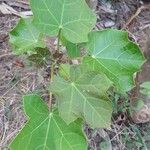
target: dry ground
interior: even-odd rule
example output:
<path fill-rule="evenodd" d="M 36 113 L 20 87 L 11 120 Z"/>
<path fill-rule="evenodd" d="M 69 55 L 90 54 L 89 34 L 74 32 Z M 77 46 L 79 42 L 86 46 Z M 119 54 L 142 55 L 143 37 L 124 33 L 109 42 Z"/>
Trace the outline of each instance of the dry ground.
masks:
<path fill-rule="evenodd" d="M 8 145 L 13 138 L 18 132 L 26 121 L 22 108 L 22 95 L 33 91 L 40 92 L 43 97 L 47 99 L 48 94 L 45 88 L 49 80 L 49 65 L 39 68 L 33 66 L 23 57 L 16 56 L 12 54 L 12 50 L 8 42 L 9 39 L 8 34 L 10 30 L 14 27 L 19 18 L 19 17 L 13 14 L 8 15 L 0 13 L 0 149 L 4 150 L 8 150 Z M 121 29 L 125 27 L 129 32 L 131 38 L 139 44 L 148 60 L 143 67 L 141 72 L 138 78 L 138 84 L 148 80 L 150 80 L 150 8 L 145 9 L 141 10 L 141 13 L 134 18 L 130 23 L 131 24 L 126 24 L 132 16 L 141 5 L 141 2 L 138 0 L 120 0 L 112 1 L 100 0 L 96 11 L 98 19 L 97 28 L 101 29 L 108 27 Z M 133 124 L 136 127 L 133 129 L 129 126 L 127 124 L 126 118 L 128 118 L 125 113 L 112 118 L 113 120 L 112 128 L 109 130 L 102 130 L 98 129 L 94 131 L 87 127 L 85 129 L 89 139 L 89 150 L 99 150 L 99 143 L 104 139 L 108 141 L 112 144 L 112 150 L 124 150 L 129 149 L 124 141 L 123 136 L 129 136 L 133 138 L 137 135 L 134 129 L 139 128 L 141 130 L 146 130 L 145 128 L 148 124 L 141 124 L 137 126 Z M 29 9 L 28 5 L 24 4 L 25 1 L 17 2 L 20 0 L 0 0 L 1 3 L 4 2 L 19 12 L 24 11 L 28 11 Z M 143 134 L 144 131 L 140 133 Z"/>

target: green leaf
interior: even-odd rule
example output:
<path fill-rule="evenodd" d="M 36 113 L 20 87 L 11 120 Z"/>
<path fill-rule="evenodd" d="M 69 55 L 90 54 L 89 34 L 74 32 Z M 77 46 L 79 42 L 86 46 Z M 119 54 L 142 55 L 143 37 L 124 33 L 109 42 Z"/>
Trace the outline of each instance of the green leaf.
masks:
<path fill-rule="evenodd" d="M 39 47 L 44 48 L 45 46 L 44 42 L 43 41 L 43 37 L 40 33 L 32 23 L 32 16 L 31 18 L 21 19 L 20 20 L 16 27 L 10 32 L 10 42 L 14 48 L 14 53 L 17 54 L 22 54 L 27 52 L 32 51 L 36 48 Z"/>
<path fill-rule="evenodd" d="M 77 44 L 72 43 L 68 41 L 63 37 L 62 36 L 61 41 L 65 47 L 66 47 L 68 56 L 72 59 L 72 58 L 76 58 L 81 56 L 81 52 L 79 51 L 81 51 L 79 45 Z"/>
<path fill-rule="evenodd" d="M 131 105 L 131 109 L 134 113 L 136 110 L 136 112 L 141 110 L 144 106 L 144 101 L 140 99 L 138 99 Z"/>
<path fill-rule="evenodd" d="M 150 81 L 149 81 L 142 83 L 140 86 L 140 87 L 145 89 L 150 90 Z"/>
<path fill-rule="evenodd" d="M 27 123 L 26 124 L 11 144 L 10 147 L 11 150 L 50 150 L 86 150 L 87 146 L 85 138 L 82 132 L 82 122 L 79 120 L 76 121 L 67 126 L 65 122 L 60 118 L 57 112 L 57 110 L 52 111 L 54 112 L 49 113 L 48 108 L 40 97 L 36 95 L 29 95 L 24 97 L 24 105 L 25 111 L 29 118 Z"/>
<path fill-rule="evenodd" d="M 141 90 L 140 88 L 140 91 L 141 93 L 149 98 L 150 98 L 150 82 L 148 81 L 143 83 L 140 85 Z"/>
<path fill-rule="evenodd" d="M 58 107 L 60 114 L 60 115 L 65 121 L 68 124 L 75 120 L 79 117 L 83 118 L 91 127 L 95 128 L 99 127 L 103 127 L 105 128 L 110 126 L 111 122 L 112 104 L 111 102 L 106 95 L 106 92 L 111 85 L 111 82 L 107 79 L 105 75 L 99 74 L 97 72 L 86 70 L 87 69 L 83 66 L 72 66 L 73 67 L 70 67 L 69 75 L 67 71 L 66 76 L 63 72 L 63 77 L 64 75 L 65 79 L 59 76 L 55 76 L 53 81 L 50 86 L 50 90 L 55 94 L 57 101 Z"/>
<path fill-rule="evenodd" d="M 110 142 L 108 141 L 102 141 L 99 146 L 100 150 L 112 150 L 110 147 Z"/>
<path fill-rule="evenodd" d="M 66 80 L 69 80 L 70 76 L 70 64 L 61 64 L 59 67 L 59 75 Z"/>
<path fill-rule="evenodd" d="M 108 30 L 104 30 L 90 33 L 89 37 L 89 41 L 86 45 L 88 52 L 90 56 L 86 56 L 83 61 L 83 63 L 87 65 L 94 70 L 98 70 L 101 72 L 105 73 L 110 80 L 117 86 L 118 90 L 123 91 L 129 91 L 134 85 L 133 74 L 138 71 L 139 71 L 141 66 L 144 62 L 144 57 L 141 52 L 138 46 L 134 43 L 130 41 L 129 41 L 127 32 L 116 30 L 110 29 L 106 29 Z"/>
<path fill-rule="evenodd" d="M 87 36 L 94 26 L 96 22 L 96 17 L 87 5 L 85 1 L 86 0 L 41 0 L 37 2 L 37 0 L 31 0 L 31 8 L 33 12 L 34 16 L 34 22 L 40 31 L 47 34 L 51 36 L 55 36 L 58 35 L 58 34 L 61 29 L 61 32 L 65 38 L 69 41 L 73 43 L 80 43 L 88 41 L 88 37 Z"/>

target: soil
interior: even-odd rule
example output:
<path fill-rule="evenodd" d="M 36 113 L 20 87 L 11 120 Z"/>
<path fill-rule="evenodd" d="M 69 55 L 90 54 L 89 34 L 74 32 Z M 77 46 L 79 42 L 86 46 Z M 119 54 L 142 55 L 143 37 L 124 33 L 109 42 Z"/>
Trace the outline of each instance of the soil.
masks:
<path fill-rule="evenodd" d="M 0 140 L 0 149 L 4 150 L 8 150 L 8 145 L 21 128 L 22 125 L 26 122 L 26 118 L 22 109 L 22 95 L 32 92 L 40 92 L 46 102 L 48 95 L 46 88 L 45 88 L 49 81 L 49 71 L 50 65 L 46 65 L 40 68 L 35 67 L 30 63 L 26 59 L 24 56 L 15 56 L 12 52 L 12 48 L 8 42 L 9 38 L 9 32 L 15 25 L 19 19 L 19 17 L 13 14 L 4 14 L 0 13 Z M 143 6 L 143 2 L 138 0 L 114 0 L 110 1 L 104 0 L 99 0 L 96 10 L 98 21 L 96 26 L 98 29 L 109 28 L 115 28 L 122 29 L 131 17 L 142 4 Z M 145 81 L 150 81 L 150 7 L 146 9 L 143 9 L 139 15 L 134 18 L 126 28 L 127 29 L 132 40 L 138 43 L 147 59 L 147 61 L 143 66 L 138 76 L 137 83 L 138 85 Z M 93 130 L 86 126 L 85 131 L 89 139 L 89 150 L 99 150 L 99 144 L 104 138 L 111 141 L 113 146 L 112 150 L 126 150 L 125 144 L 120 141 L 120 133 L 128 129 L 124 120 L 126 120 L 126 114 L 123 114 L 123 116 L 119 115 L 113 121 L 112 128 L 108 130 L 104 130 L 98 129 Z M 18 11 L 26 11 L 30 10 L 29 6 L 22 2 L 28 2 L 24 0 L 17 2 L 20 0 L 0 0 L 0 3 L 4 2 L 5 3 L 13 8 Z M 144 5 L 149 6 L 149 2 Z M 141 125 L 140 128 L 143 128 L 144 125 Z M 121 120 L 121 124 L 117 123 Z"/>

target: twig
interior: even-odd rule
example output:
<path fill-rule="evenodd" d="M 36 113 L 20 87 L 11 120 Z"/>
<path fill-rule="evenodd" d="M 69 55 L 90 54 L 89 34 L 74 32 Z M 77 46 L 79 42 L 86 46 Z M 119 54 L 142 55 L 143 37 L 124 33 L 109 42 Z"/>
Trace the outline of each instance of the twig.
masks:
<path fill-rule="evenodd" d="M 126 29 L 133 20 L 140 14 L 143 9 L 150 9 L 150 4 L 148 5 L 143 5 L 139 7 L 135 13 L 135 15 L 134 13 L 131 17 L 123 27 L 123 29 Z"/>
<path fill-rule="evenodd" d="M 2 57 L 13 56 L 13 54 L 11 53 L 6 54 L 0 55 L 0 59 L 4 58 Z"/>
<path fill-rule="evenodd" d="M 150 24 L 148 24 L 143 27 L 138 28 L 141 30 L 147 29 L 145 28 L 150 28 Z"/>
<path fill-rule="evenodd" d="M 15 7 L 21 8 L 26 10 L 30 10 L 29 4 L 25 4 L 21 2 L 17 1 L 13 2 L 14 1 L 10 2 L 12 1 L 8 2 L 6 0 L 6 4 L 7 4 L 12 7 L 14 8 Z"/>
<path fill-rule="evenodd" d="M 19 0 L 16 1 L 19 3 L 23 3 L 21 4 L 29 5 L 30 3 L 25 1 Z"/>
<path fill-rule="evenodd" d="M 27 18 L 27 17 L 32 15 L 32 12 L 31 11 L 19 12 L 14 9 L 8 5 L 4 3 L 0 4 L 0 11 L 4 14 L 13 14 L 19 17 L 26 18 Z"/>

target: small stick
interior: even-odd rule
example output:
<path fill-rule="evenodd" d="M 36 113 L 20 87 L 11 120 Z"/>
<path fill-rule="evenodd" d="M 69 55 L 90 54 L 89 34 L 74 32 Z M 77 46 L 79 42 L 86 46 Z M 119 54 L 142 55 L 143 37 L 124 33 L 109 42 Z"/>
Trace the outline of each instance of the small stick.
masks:
<path fill-rule="evenodd" d="M 0 59 L 4 58 L 2 57 L 13 56 L 13 54 L 11 53 L 6 54 L 0 55 Z"/>
<path fill-rule="evenodd" d="M 133 20 L 140 14 L 143 9 L 150 9 L 150 4 L 148 5 L 143 5 L 138 8 L 134 15 L 131 16 L 131 17 L 123 27 L 123 29 L 126 29 Z"/>
<path fill-rule="evenodd" d="M 30 3 L 25 1 L 19 0 L 16 1 L 19 3 L 23 3 L 21 4 L 29 5 Z"/>
<path fill-rule="evenodd" d="M 13 14 L 19 17 L 26 18 L 27 18 L 27 17 L 32 15 L 32 12 L 31 11 L 19 12 L 18 12 L 14 9 L 8 5 L 4 3 L 3 2 L 0 6 L 0 11 L 4 14 Z"/>

